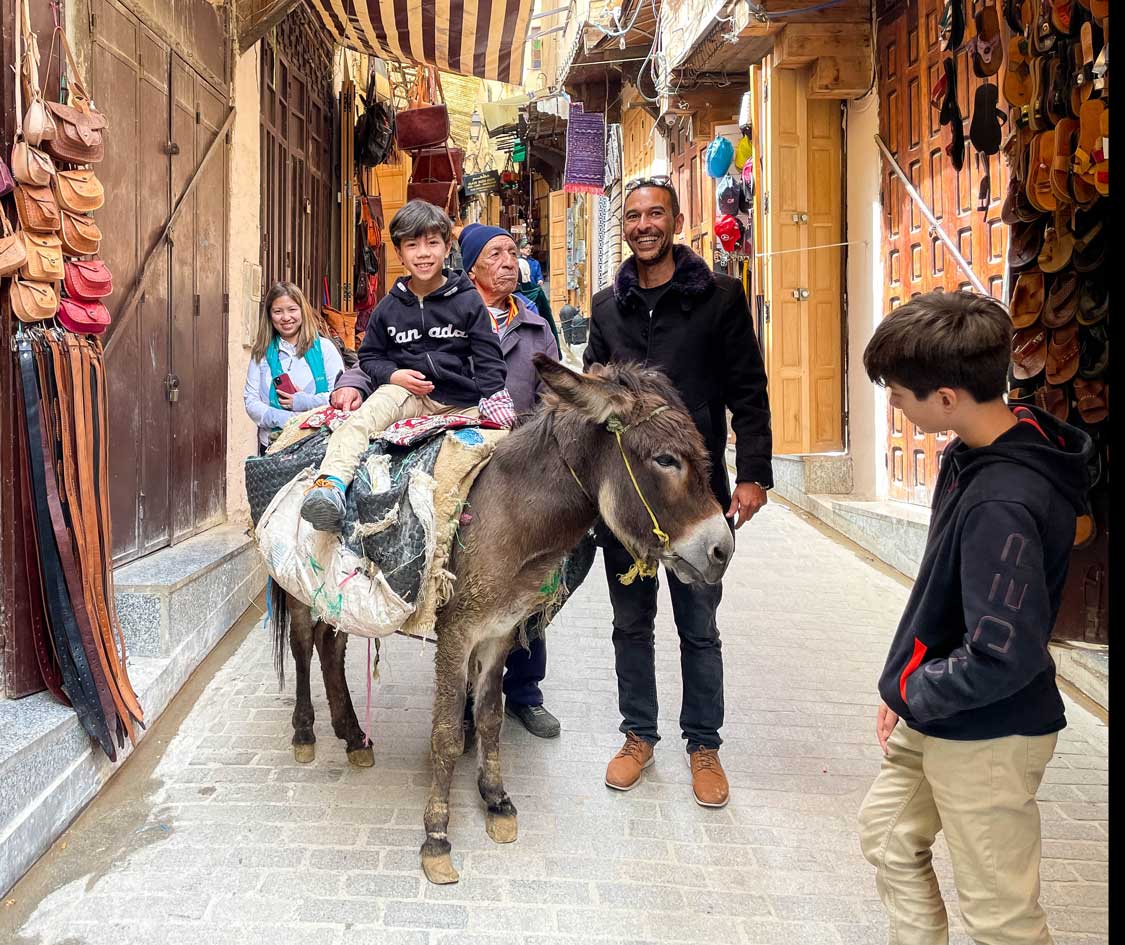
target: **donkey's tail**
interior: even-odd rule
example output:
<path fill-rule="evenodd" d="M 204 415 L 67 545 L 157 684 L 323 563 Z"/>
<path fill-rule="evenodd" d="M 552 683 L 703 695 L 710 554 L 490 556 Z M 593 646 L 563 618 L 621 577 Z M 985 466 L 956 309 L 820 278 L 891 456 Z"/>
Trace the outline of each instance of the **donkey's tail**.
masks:
<path fill-rule="evenodd" d="M 284 674 L 286 658 L 286 641 L 290 624 L 287 593 L 276 581 L 270 578 L 267 589 L 267 623 L 271 631 L 273 661 L 279 684 L 279 690 L 284 688 Z"/>

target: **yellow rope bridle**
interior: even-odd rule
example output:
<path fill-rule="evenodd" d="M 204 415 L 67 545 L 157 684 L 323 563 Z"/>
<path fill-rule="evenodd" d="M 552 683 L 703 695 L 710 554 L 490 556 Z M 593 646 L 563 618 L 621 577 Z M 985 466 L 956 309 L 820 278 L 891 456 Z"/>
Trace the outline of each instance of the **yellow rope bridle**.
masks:
<path fill-rule="evenodd" d="M 614 434 L 625 466 L 634 489 L 649 516 L 653 526 L 652 531 L 667 552 L 671 551 L 670 537 L 661 527 L 653 509 L 646 498 L 634 473 L 622 442 L 623 434 L 633 427 L 652 419 L 669 408 L 666 404 L 656 408 L 646 417 L 636 424 L 626 425 L 616 416 L 610 417 L 606 422 L 607 431 Z M 656 564 L 649 560 L 642 560 L 630 551 L 634 559 L 634 563 L 626 573 L 618 575 L 619 582 L 627 586 L 632 584 L 637 577 L 646 578 L 655 577 L 657 573 Z M 573 468 L 564 458 L 564 463 L 579 487 L 592 504 L 596 505 Z"/>

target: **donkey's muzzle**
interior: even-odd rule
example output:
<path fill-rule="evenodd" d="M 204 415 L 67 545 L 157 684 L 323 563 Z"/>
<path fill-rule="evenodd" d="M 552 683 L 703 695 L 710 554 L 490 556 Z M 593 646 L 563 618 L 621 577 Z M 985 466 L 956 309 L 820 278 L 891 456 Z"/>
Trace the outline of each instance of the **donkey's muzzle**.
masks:
<path fill-rule="evenodd" d="M 720 582 L 733 556 L 735 544 L 734 537 L 726 518 L 719 512 L 697 524 L 672 544 L 673 559 L 666 562 L 666 566 L 675 574 L 678 579 L 687 583 L 703 583 L 713 585 Z"/>

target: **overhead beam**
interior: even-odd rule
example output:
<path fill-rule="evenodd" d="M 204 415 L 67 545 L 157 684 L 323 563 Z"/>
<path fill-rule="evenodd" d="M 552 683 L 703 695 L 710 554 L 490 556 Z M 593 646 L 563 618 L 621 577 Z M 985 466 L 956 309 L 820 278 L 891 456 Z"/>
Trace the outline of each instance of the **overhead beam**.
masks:
<path fill-rule="evenodd" d="M 238 32 L 239 53 L 243 53 L 265 36 L 268 32 L 278 25 L 295 9 L 301 4 L 302 0 L 263 0 L 253 11 L 240 20 Z"/>

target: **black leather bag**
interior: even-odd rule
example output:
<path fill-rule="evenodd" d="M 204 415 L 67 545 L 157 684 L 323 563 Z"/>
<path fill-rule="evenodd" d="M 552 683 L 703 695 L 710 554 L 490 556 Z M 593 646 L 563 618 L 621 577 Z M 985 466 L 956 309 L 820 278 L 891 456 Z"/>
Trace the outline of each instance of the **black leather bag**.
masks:
<path fill-rule="evenodd" d="M 357 121 L 354 134 L 354 158 L 357 166 L 368 167 L 386 163 L 391 156 L 394 149 L 395 135 L 395 113 L 389 104 L 378 101 L 375 86 L 375 76 L 373 72 L 369 80 L 366 94 L 363 98 L 365 109 Z"/>

